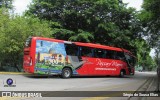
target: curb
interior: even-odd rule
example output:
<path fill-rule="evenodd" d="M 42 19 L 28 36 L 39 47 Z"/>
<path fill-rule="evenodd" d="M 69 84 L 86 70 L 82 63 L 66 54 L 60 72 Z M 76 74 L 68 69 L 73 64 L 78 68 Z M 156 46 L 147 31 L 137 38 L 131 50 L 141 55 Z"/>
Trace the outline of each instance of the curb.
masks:
<path fill-rule="evenodd" d="M 151 77 L 147 79 L 146 79 L 143 84 L 141 84 L 137 90 L 135 92 L 141 91 L 145 91 L 146 92 L 153 82 L 154 78 L 155 77 Z M 143 98 L 147 98 L 142 96 L 141 96 L 139 97 L 130 97 L 126 100 L 133 100 L 131 99 L 136 100 L 147 100 Z"/>
<path fill-rule="evenodd" d="M 157 83 L 157 77 L 158 76 L 154 77 L 152 81 L 149 85 L 149 86 L 146 91 L 149 91 L 156 92 L 157 86 L 156 87 Z M 158 100 L 159 98 L 159 96 L 154 96 L 156 97 L 144 97 L 140 100 Z"/>
<path fill-rule="evenodd" d="M 0 72 L 0 74 L 4 74 L 8 75 L 6 74 L 18 75 L 25 75 L 29 73 L 19 72 Z"/>

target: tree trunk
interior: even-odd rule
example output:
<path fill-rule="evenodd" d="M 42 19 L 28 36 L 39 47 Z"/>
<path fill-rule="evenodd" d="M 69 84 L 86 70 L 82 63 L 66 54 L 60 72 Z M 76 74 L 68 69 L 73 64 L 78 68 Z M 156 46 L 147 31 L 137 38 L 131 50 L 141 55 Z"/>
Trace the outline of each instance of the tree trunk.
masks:
<path fill-rule="evenodd" d="M 19 71 L 17 72 L 21 72 L 17 65 L 17 63 L 14 63 L 14 67 Z"/>

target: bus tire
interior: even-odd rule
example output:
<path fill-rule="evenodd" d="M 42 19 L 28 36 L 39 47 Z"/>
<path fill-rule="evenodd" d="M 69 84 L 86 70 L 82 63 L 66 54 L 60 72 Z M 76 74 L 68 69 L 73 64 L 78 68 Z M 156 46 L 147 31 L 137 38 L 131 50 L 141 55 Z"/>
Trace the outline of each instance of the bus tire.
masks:
<path fill-rule="evenodd" d="M 119 76 L 120 77 L 124 77 L 124 73 L 125 74 L 123 70 L 121 70 Z"/>
<path fill-rule="evenodd" d="M 64 68 L 62 71 L 62 75 L 61 73 L 62 78 L 70 78 L 72 76 L 72 72 L 70 68 Z"/>

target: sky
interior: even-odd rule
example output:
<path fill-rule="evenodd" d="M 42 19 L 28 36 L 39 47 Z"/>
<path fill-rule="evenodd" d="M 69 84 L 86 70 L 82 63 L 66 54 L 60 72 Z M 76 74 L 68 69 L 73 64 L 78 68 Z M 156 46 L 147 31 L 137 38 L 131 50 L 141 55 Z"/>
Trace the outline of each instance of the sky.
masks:
<path fill-rule="evenodd" d="M 13 4 L 15 7 L 15 13 L 20 14 L 22 14 L 28 7 L 26 6 L 30 4 L 32 0 L 14 0 Z M 143 0 L 121 0 L 125 3 L 128 3 L 128 7 L 133 7 L 137 9 L 138 10 L 142 9 L 141 8 L 141 6 L 143 2 Z"/>
<path fill-rule="evenodd" d="M 128 3 L 128 6 L 126 7 L 132 7 L 136 8 L 137 11 L 141 10 L 141 6 L 143 2 L 143 0 L 122 0 L 124 4 L 125 3 Z"/>
<path fill-rule="evenodd" d="M 14 13 L 22 15 L 21 14 L 26 10 L 27 10 L 28 7 L 27 7 L 31 2 L 33 0 L 12 0 L 14 1 L 13 4 L 15 10 Z"/>

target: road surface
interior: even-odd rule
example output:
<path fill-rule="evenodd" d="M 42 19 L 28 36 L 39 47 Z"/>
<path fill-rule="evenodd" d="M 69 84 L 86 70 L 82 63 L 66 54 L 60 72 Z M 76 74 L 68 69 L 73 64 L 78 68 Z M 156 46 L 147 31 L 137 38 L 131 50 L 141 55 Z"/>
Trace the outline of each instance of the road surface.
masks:
<path fill-rule="evenodd" d="M 104 77 L 75 77 L 68 79 L 64 79 L 60 78 L 57 76 L 44 77 L 40 76 L 35 76 L 17 75 L 12 75 L 0 74 L 0 91 L 135 91 L 142 87 L 145 82 L 147 82 L 147 80 L 152 79 L 157 76 L 155 72 L 136 72 L 134 76 L 126 76 L 123 78 L 106 76 Z M 112 97 L 107 97 L 103 96 L 105 97 L 67 97 L 68 100 L 76 100 L 74 99 L 81 100 L 98 100 L 103 99 L 103 100 L 107 99 L 107 100 L 114 99 Z M 15 85 L 15 87 L 8 87 L 4 86 L 7 85 L 6 81 L 9 77 L 10 78 L 13 80 L 13 85 Z M 36 98 L 12 98 L 9 100 L 19 100 L 17 99 L 24 100 L 29 100 L 31 99 L 36 100 Z M 37 98 L 37 100 L 45 100 L 43 99 L 49 100 L 53 100 L 53 98 L 49 97 L 51 98 Z M 54 99 L 59 100 L 66 100 L 66 98 L 62 98 L 54 97 Z M 6 100 L 4 96 L 3 98 L 0 98 L 0 100 Z M 46 93 L 46 95 L 50 96 L 51 95 Z M 115 98 L 115 100 L 117 99 L 118 100 L 118 97 Z M 102 96 L 104 95 L 100 95 L 98 96 Z M 122 99 L 126 99 L 128 98 L 124 98 Z"/>

